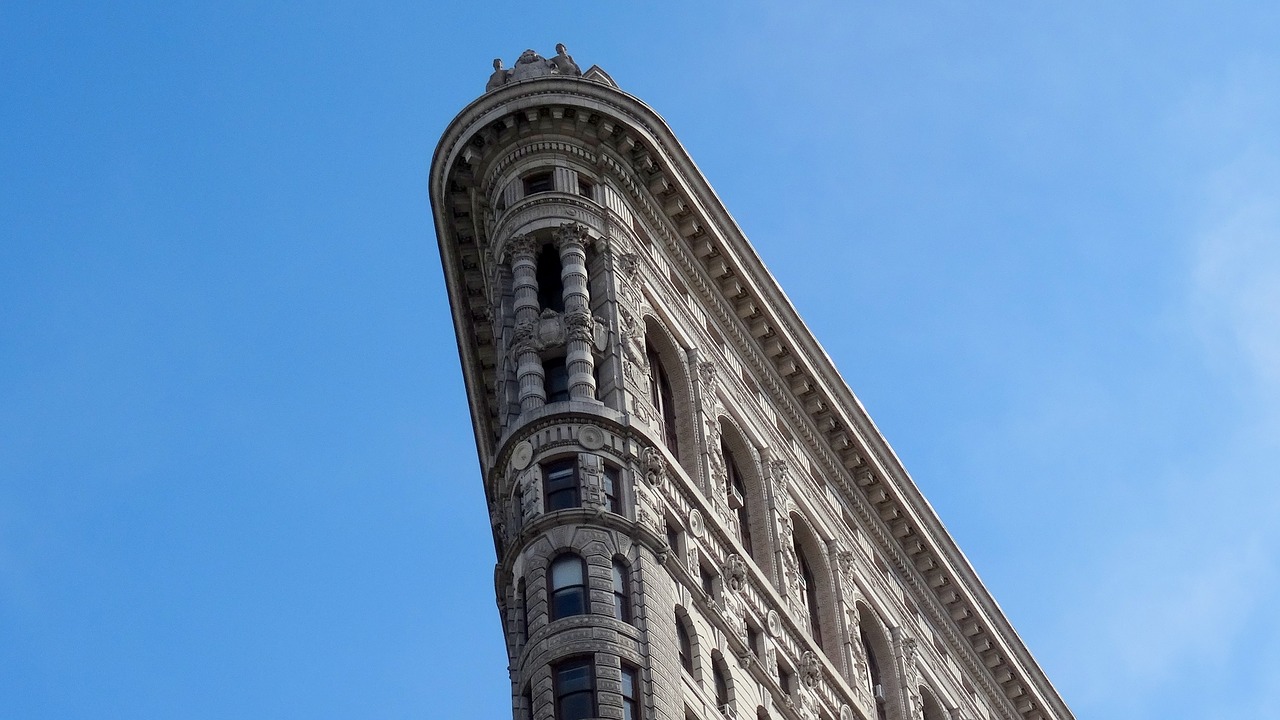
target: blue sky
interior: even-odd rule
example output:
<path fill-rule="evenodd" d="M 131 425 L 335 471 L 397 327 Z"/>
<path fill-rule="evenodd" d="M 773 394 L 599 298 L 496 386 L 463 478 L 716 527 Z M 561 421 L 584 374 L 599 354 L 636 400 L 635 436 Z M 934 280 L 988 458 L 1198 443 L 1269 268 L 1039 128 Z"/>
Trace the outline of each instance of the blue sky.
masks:
<path fill-rule="evenodd" d="M 2 5 L 0 15 L 0 441 L 0 718 L 508 718 L 505 660 L 492 593 L 493 554 L 425 187 L 432 148 L 451 117 L 483 89 L 491 59 L 565 42 L 581 66 L 599 64 L 669 121 L 876 421 L 1079 718 L 1274 718 L 1280 685 L 1280 223 L 1280 11 L 1271 3 L 758 3 L 557 5 L 500 2 L 441 4 Z"/>

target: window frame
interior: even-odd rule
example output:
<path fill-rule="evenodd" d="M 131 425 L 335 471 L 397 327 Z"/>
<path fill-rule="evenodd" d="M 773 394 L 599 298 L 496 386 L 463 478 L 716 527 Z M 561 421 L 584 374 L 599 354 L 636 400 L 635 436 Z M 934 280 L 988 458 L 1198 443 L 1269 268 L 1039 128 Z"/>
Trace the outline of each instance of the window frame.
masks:
<path fill-rule="evenodd" d="M 581 507 L 582 501 L 580 482 L 580 474 L 576 455 L 551 461 L 542 464 L 541 469 L 543 477 L 543 500 L 544 512 L 550 512 Z M 568 470 L 568 485 L 564 487 L 552 488 L 552 473 L 560 473 Z M 571 502 L 567 504 L 561 504 L 560 497 L 571 497 Z M 556 477 L 556 483 L 565 483 L 564 477 Z"/>
<path fill-rule="evenodd" d="M 632 598 L 631 587 L 630 566 L 621 558 L 615 557 L 612 564 L 612 588 L 614 615 L 616 619 L 633 625 Z"/>
<path fill-rule="evenodd" d="M 558 661 L 552 665 L 553 700 L 556 720 L 587 720 L 598 716 L 598 704 L 596 694 L 596 670 L 592 655 L 575 655 Z M 587 670 L 587 688 L 568 690 L 563 686 L 567 681 L 561 677 L 567 671 L 583 669 Z M 566 699 L 587 694 L 590 698 L 590 711 L 584 715 L 567 713 L 565 706 Z"/>
<path fill-rule="evenodd" d="M 564 552 L 557 555 L 547 566 L 547 587 L 548 591 L 547 602 L 548 621 L 552 622 L 561 619 L 590 613 L 590 600 L 588 590 L 588 572 L 586 560 L 580 555 L 574 552 Z M 576 561 L 578 572 L 578 582 L 565 584 L 558 587 L 556 581 L 556 566 L 562 562 Z M 568 597 L 576 591 L 581 611 L 562 613 L 557 600 L 561 597 Z"/>
<path fill-rule="evenodd" d="M 641 678 L 639 668 L 625 661 L 621 663 L 620 693 L 622 701 L 623 720 L 641 720 L 640 687 Z M 630 693 L 628 693 L 628 684 L 630 684 Z"/>

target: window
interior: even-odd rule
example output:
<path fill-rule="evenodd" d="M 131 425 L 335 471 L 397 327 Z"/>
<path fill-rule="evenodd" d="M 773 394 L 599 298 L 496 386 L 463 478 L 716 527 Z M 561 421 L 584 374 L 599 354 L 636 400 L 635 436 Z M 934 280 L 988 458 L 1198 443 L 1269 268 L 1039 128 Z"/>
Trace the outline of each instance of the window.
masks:
<path fill-rule="evenodd" d="M 790 672 L 780 664 L 777 667 L 779 683 L 785 695 L 791 695 L 793 682 L 792 683 L 793 674 Z"/>
<path fill-rule="evenodd" d="M 712 673 L 717 706 L 722 707 L 729 704 L 729 699 L 728 686 L 725 672 L 722 661 L 717 661 L 713 663 Z"/>
<path fill-rule="evenodd" d="M 525 706 L 525 714 L 524 716 L 526 720 L 534 720 L 533 696 L 531 684 L 525 687 L 523 695 Z"/>
<path fill-rule="evenodd" d="M 692 652 L 692 648 L 691 639 L 683 619 L 676 617 L 676 623 L 679 660 L 683 669 L 691 674 L 693 673 Z"/>
<path fill-rule="evenodd" d="M 662 427 L 664 442 L 672 454 L 678 459 L 678 447 L 676 429 L 675 407 L 672 389 L 668 376 L 656 351 L 651 346 L 646 355 L 650 366 L 651 401 L 657 411 Z"/>
<path fill-rule="evenodd" d="M 562 402 L 570 399 L 568 371 L 564 357 L 543 360 L 544 379 L 547 403 Z"/>
<path fill-rule="evenodd" d="M 699 565 L 699 576 L 701 587 L 708 597 L 714 597 L 714 575 L 705 566 Z"/>
<path fill-rule="evenodd" d="M 564 312 L 562 265 L 559 251 L 549 243 L 543 246 L 538 253 L 536 267 L 536 278 L 538 289 L 538 298 L 539 304 L 542 308 L 560 312 Z"/>
<path fill-rule="evenodd" d="M 750 527 L 749 497 L 746 491 L 741 472 L 736 463 L 732 452 L 721 437 L 721 452 L 728 476 L 729 483 L 730 507 L 735 509 L 737 519 L 739 539 L 747 552 L 748 556 L 754 557 Z"/>
<path fill-rule="evenodd" d="M 618 514 L 622 514 L 622 505 L 620 491 L 619 476 L 619 472 L 616 468 L 606 465 L 603 470 L 602 483 L 607 509 L 611 512 Z"/>
<path fill-rule="evenodd" d="M 572 459 L 553 462 L 543 467 L 545 504 L 547 512 L 581 506 L 576 461 Z"/>
<path fill-rule="evenodd" d="M 809 629 L 814 639 L 819 646 L 823 645 L 818 611 L 817 584 L 810 565 L 802 547 L 797 542 L 795 549 L 800 573 L 801 594 L 806 603 Z"/>
<path fill-rule="evenodd" d="M 593 193 L 594 187 L 590 181 L 579 176 L 578 183 L 578 195 L 588 198 L 593 198 L 594 192 Z"/>
<path fill-rule="evenodd" d="M 678 553 L 679 543 L 679 533 L 669 521 L 665 525 L 665 533 L 666 539 L 672 553 Z"/>
<path fill-rule="evenodd" d="M 524 193 L 526 196 L 538 193 L 550 191 L 554 189 L 553 176 L 551 171 L 540 171 L 528 175 L 523 178 Z"/>
<path fill-rule="evenodd" d="M 751 651 L 757 658 L 764 658 L 763 634 L 762 631 L 749 621 L 747 627 L 748 644 Z"/>
<path fill-rule="evenodd" d="M 591 657 L 576 657 L 554 664 L 552 670 L 555 701 L 555 720 L 585 720 L 596 716 L 594 688 L 594 670 Z"/>
<path fill-rule="evenodd" d="M 621 692 L 623 707 L 623 720 L 640 720 L 638 684 L 638 669 L 624 663 L 621 667 Z"/>
<path fill-rule="evenodd" d="M 576 554 L 566 553 L 556 558 L 550 566 L 549 579 L 549 587 L 550 601 L 549 605 L 550 621 L 570 616 L 587 613 L 587 602 L 585 580 L 586 574 L 585 561 Z"/>
<path fill-rule="evenodd" d="M 859 632 L 867 660 L 869 673 L 869 680 L 873 697 L 875 701 L 878 720 L 885 720 L 887 713 L 885 702 L 885 696 L 877 658 L 864 628 L 860 627 Z"/>
<path fill-rule="evenodd" d="M 619 559 L 615 559 L 612 568 L 612 587 L 614 602 L 614 612 L 617 619 L 630 623 L 631 621 L 629 567 Z"/>
<path fill-rule="evenodd" d="M 522 638 L 527 642 L 528 636 L 528 612 L 527 593 L 525 580 L 522 576 L 518 582 L 517 589 L 520 617 L 520 633 Z"/>

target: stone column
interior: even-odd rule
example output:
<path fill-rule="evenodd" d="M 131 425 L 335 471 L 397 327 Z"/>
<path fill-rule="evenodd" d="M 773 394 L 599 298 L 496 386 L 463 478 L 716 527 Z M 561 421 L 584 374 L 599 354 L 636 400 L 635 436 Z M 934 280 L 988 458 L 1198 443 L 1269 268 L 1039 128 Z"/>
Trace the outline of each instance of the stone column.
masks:
<path fill-rule="evenodd" d="M 539 313 L 536 254 L 538 250 L 536 240 L 530 236 L 515 236 L 508 241 L 508 252 L 512 269 L 514 297 L 515 326 L 512 351 L 517 363 L 516 370 L 519 392 L 518 396 L 521 413 L 541 407 L 545 404 L 546 398 L 543 367 L 536 346 L 536 332 Z"/>
<path fill-rule="evenodd" d="M 585 247 L 588 239 L 586 226 L 576 223 L 565 223 L 560 226 L 556 233 L 562 269 L 561 276 L 563 285 L 564 315 L 567 332 L 566 365 L 568 371 L 569 393 L 572 400 L 595 401 L 594 357 L 592 353 L 593 323 L 587 279 Z"/>

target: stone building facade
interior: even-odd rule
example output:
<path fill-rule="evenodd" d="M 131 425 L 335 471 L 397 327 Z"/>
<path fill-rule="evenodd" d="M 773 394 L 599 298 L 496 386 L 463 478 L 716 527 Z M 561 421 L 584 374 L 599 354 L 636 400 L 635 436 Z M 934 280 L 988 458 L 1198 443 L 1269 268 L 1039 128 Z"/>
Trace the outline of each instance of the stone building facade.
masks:
<path fill-rule="evenodd" d="M 510 659 L 511 695 L 515 719 L 778 720 L 1068 720 L 1072 715 L 665 122 L 596 66 L 583 72 L 560 45 L 552 59 L 527 50 L 509 70 L 496 60 L 485 93 L 461 111 L 441 139 L 431 166 L 430 192 L 498 556 L 494 581 Z"/>

